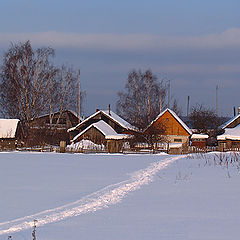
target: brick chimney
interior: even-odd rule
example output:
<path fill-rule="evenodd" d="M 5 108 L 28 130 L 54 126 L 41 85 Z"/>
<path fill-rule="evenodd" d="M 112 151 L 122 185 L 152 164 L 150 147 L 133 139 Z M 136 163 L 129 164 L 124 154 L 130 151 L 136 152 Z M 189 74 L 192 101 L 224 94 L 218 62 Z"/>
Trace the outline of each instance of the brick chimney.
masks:
<path fill-rule="evenodd" d="M 109 115 L 111 115 L 111 107 L 109 103 Z"/>
<path fill-rule="evenodd" d="M 240 114 L 240 107 L 238 107 L 238 114 Z"/>

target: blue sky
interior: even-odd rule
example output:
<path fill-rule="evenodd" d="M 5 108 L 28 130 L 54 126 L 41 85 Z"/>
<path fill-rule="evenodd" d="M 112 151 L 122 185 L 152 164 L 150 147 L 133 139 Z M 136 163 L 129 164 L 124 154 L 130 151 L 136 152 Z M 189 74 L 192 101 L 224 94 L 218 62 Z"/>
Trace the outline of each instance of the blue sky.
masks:
<path fill-rule="evenodd" d="M 86 115 L 94 112 L 96 108 L 106 108 L 110 102 L 114 109 L 117 96 L 117 92 L 124 88 L 128 72 L 135 68 L 144 70 L 150 68 L 160 79 L 164 77 L 171 79 L 171 91 L 182 107 L 183 113 L 186 112 L 187 96 L 190 95 L 191 104 L 202 103 L 215 108 L 215 86 L 219 84 L 219 113 L 223 115 L 232 115 L 232 106 L 240 106 L 239 90 L 240 86 L 239 76 L 240 72 L 240 1 L 234 0 L 179 0 L 117 1 L 104 0 L 100 1 L 48 0 L 37 1 L 33 0 L 0 0 L 0 55 L 8 48 L 10 41 L 15 42 L 30 39 L 34 47 L 45 46 L 50 46 L 56 49 L 56 64 L 66 63 L 81 68 L 81 75 L 82 85 L 87 94 L 85 105 Z"/>

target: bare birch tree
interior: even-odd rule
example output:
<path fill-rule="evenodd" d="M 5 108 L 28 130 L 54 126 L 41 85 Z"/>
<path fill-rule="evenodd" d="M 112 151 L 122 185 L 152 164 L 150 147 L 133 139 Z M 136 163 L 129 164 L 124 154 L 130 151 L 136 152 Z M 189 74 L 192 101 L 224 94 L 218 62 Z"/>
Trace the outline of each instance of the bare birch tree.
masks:
<path fill-rule="evenodd" d="M 54 50 L 50 48 L 40 48 L 35 51 L 33 50 L 29 41 L 28 42 L 17 44 L 11 44 L 11 46 L 4 56 L 3 64 L 1 69 L 0 102 L 1 108 L 4 114 L 12 118 L 19 118 L 27 122 L 32 118 L 38 115 L 46 110 L 47 102 L 46 94 L 48 90 L 50 79 L 55 77 L 56 71 L 49 59 L 54 56 Z"/>
<path fill-rule="evenodd" d="M 117 109 L 117 113 L 132 124 L 141 129 L 146 128 L 149 123 L 160 113 L 161 109 L 165 107 L 166 90 L 166 86 L 163 80 L 159 81 L 155 75 L 154 76 L 150 69 L 144 72 L 134 70 L 129 73 L 126 85 L 124 90 L 118 93 Z"/>
<path fill-rule="evenodd" d="M 33 50 L 29 40 L 25 42 L 17 44 L 11 44 L 11 45 L 4 55 L 3 63 L 0 75 L 1 79 L 0 86 L 0 109 L 5 117 L 15 118 L 19 118 L 27 124 L 29 120 L 42 114 L 49 114 L 50 118 L 50 123 L 52 123 L 53 113 L 57 111 L 61 112 L 67 109 L 76 110 L 77 98 L 77 72 L 71 67 L 63 66 L 60 68 L 55 67 L 52 60 L 54 56 L 54 51 L 52 48 L 44 47 Z M 84 92 L 80 95 L 83 99 Z"/>

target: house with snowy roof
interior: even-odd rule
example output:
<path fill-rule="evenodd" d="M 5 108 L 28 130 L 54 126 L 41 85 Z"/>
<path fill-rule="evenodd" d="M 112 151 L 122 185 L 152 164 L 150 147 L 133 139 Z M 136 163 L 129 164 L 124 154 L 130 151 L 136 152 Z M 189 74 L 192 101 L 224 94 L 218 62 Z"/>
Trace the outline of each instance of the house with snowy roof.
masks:
<path fill-rule="evenodd" d="M 93 123 L 86 128 L 78 134 L 73 138 L 72 143 L 76 143 L 81 141 L 82 140 L 89 140 L 95 144 L 98 145 L 104 145 L 109 153 L 120 152 L 122 151 L 122 148 L 125 141 L 131 138 L 131 135 L 127 134 L 120 134 L 115 131 L 111 126 L 101 119 L 99 122 Z"/>
<path fill-rule="evenodd" d="M 112 127 L 116 133 L 121 134 L 131 134 L 137 131 L 137 128 L 133 126 L 125 120 L 109 109 L 110 110 L 98 110 L 97 108 L 96 112 L 84 120 L 74 127 L 71 128 L 67 131 L 71 134 L 72 138 L 72 139 L 78 134 L 84 130 L 92 124 L 97 122 L 101 120 L 103 121 Z"/>
<path fill-rule="evenodd" d="M 234 128 L 238 125 L 240 124 L 240 108 L 239 111 L 238 115 L 237 115 L 230 119 L 219 127 L 223 130 L 227 128 Z"/>
<path fill-rule="evenodd" d="M 74 127 L 67 130 L 70 134 L 73 144 L 82 140 L 90 140 L 96 144 L 104 144 L 108 152 L 117 152 L 121 151 L 124 142 L 128 141 L 137 130 L 136 128 L 112 111 L 111 111 L 109 107 L 109 110 L 98 110 L 93 114 L 84 120 Z"/>
<path fill-rule="evenodd" d="M 19 119 L 0 119 L 0 149 L 15 149 L 16 147 L 21 145 L 24 138 L 23 128 L 22 127 Z"/>
<path fill-rule="evenodd" d="M 157 116 L 155 120 L 152 121 L 148 127 L 144 130 L 145 132 L 149 131 L 154 128 L 157 129 L 164 128 L 164 132 L 160 133 L 166 137 L 166 141 L 171 145 L 175 146 L 177 144 L 178 147 L 184 145 L 182 144 L 188 145 L 189 143 L 189 139 L 192 134 L 192 132 L 184 122 L 180 119 L 175 112 L 168 108 L 167 108 Z"/>
<path fill-rule="evenodd" d="M 224 133 L 218 136 L 217 137 L 218 144 L 220 152 L 221 151 L 238 149 L 240 149 L 240 110 L 238 114 L 238 115 L 234 117 L 222 125 L 221 128 L 224 132 Z"/>

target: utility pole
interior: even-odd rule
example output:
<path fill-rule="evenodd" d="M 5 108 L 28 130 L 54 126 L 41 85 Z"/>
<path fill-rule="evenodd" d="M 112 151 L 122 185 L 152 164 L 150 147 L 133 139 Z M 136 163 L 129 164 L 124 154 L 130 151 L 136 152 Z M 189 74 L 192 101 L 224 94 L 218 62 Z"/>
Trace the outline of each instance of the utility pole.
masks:
<path fill-rule="evenodd" d="M 188 118 L 189 112 L 190 100 L 190 96 L 188 96 L 187 99 L 187 116 Z"/>
<path fill-rule="evenodd" d="M 81 113 L 81 111 L 80 113 L 81 109 L 81 92 L 80 77 L 80 69 L 79 67 L 78 74 L 78 113 L 79 121 L 80 123 Z"/>
<path fill-rule="evenodd" d="M 170 80 L 168 80 L 168 108 L 170 108 Z"/>
<path fill-rule="evenodd" d="M 216 85 L 216 115 L 218 118 L 218 85 Z"/>

